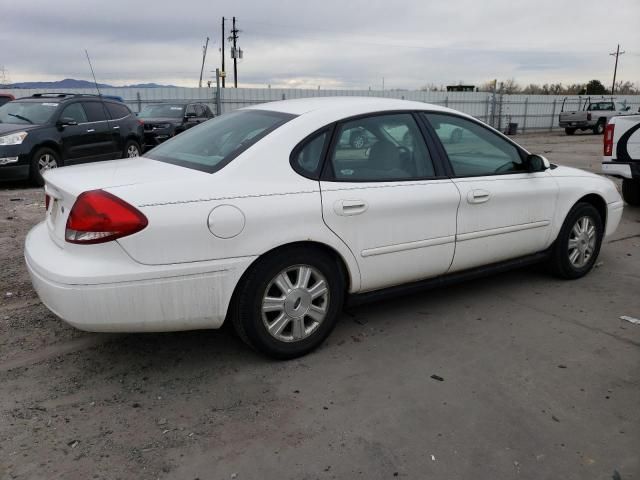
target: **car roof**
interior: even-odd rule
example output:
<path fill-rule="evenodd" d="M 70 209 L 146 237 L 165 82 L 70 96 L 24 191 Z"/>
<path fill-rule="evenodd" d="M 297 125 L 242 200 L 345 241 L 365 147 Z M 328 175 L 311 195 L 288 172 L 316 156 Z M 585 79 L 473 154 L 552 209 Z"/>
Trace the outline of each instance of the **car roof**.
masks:
<path fill-rule="evenodd" d="M 310 112 L 336 113 L 347 112 L 351 115 L 355 115 L 381 111 L 406 110 L 426 110 L 447 112 L 459 114 L 462 113 L 442 106 L 420 102 L 396 99 L 373 97 L 341 96 L 334 96 L 330 97 L 317 97 L 287 100 L 265 103 L 248 107 L 245 109 L 256 109 L 274 111 L 298 115 L 302 115 Z"/>

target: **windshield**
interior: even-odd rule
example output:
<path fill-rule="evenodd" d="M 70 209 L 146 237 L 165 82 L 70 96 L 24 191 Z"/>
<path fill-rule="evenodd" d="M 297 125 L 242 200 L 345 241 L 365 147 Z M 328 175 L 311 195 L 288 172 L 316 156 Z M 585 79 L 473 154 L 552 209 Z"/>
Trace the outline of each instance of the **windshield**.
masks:
<path fill-rule="evenodd" d="M 60 104 L 56 102 L 28 102 L 12 101 L 0 107 L 0 123 L 21 124 L 42 124 L 47 122 L 52 116 Z"/>
<path fill-rule="evenodd" d="M 145 157 L 157 160 L 211 173 L 220 169 L 245 150 L 268 134 L 294 117 L 293 115 L 277 112 L 258 110 L 241 110 L 225 114 L 208 121 L 181 134 L 165 142 L 147 153 Z"/>
<path fill-rule="evenodd" d="M 148 105 L 144 107 L 138 115 L 138 117 L 143 118 L 180 118 L 184 116 L 184 105 L 178 105 L 163 104 L 159 105 Z"/>

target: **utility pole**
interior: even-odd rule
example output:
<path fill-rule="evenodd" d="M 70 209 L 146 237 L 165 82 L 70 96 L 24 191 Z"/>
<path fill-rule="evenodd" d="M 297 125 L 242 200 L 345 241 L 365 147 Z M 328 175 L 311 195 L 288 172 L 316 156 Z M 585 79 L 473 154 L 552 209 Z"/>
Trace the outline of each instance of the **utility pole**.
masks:
<path fill-rule="evenodd" d="M 205 45 L 203 47 L 203 56 L 201 69 L 199 81 L 199 88 L 202 88 L 202 80 L 205 63 L 208 45 L 209 41 L 209 36 L 208 38 L 207 36 Z"/>
<path fill-rule="evenodd" d="M 225 68 L 225 44 L 224 46 L 225 38 L 225 19 L 226 18 L 222 17 L 222 33 L 221 60 L 222 58 L 221 66 L 222 88 L 225 88 L 225 79 L 226 75 Z"/>
<path fill-rule="evenodd" d="M 617 72 L 618 60 L 619 56 L 625 53 L 624 51 L 620 52 L 620 46 L 618 43 L 616 52 L 610 53 L 611 56 L 615 56 L 615 64 L 614 69 L 613 82 L 611 91 L 611 95 L 614 95 L 615 89 L 616 76 Z"/>
<path fill-rule="evenodd" d="M 237 46 L 237 42 L 239 30 L 236 27 L 236 18 L 235 15 L 232 19 L 232 28 L 231 32 L 232 34 L 229 38 L 229 40 L 233 41 L 232 54 L 233 61 L 234 65 L 234 88 L 237 88 L 237 60 L 239 56 L 239 52 Z"/>

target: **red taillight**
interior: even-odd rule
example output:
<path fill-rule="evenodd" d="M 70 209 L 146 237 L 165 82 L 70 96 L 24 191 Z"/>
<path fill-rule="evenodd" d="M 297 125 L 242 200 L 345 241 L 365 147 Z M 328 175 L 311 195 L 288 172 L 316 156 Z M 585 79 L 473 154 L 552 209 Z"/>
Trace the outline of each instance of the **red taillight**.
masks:
<path fill-rule="evenodd" d="M 67 242 L 79 244 L 91 244 L 107 242 L 135 233 L 145 228 L 148 224 L 147 218 L 139 211 L 131 205 L 119 198 L 103 190 L 93 190 L 81 194 L 77 199 L 70 212 L 66 226 L 65 238 Z"/>
<path fill-rule="evenodd" d="M 139 125 L 143 126 L 144 125 L 144 121 L 139 119 L 137 120 Z"/>
<path fill-rule="evenodd" d="M 48 211 L 51 197 L 49 195 L 45 193 L 45 210 Z"/>
<path fill-rule="evenodd" d="M 590 121 L 591 121 L 592 117 L 592 115 L 589 111 L 587 114 L 587 120 Z"/>
<path fill-rule="evenodd" d="M 612 156 L 613 145 L 614 141 L 614 132 L 615 124 L 611 123 L 606 126 L 604 134 L 604 156 Z"/>

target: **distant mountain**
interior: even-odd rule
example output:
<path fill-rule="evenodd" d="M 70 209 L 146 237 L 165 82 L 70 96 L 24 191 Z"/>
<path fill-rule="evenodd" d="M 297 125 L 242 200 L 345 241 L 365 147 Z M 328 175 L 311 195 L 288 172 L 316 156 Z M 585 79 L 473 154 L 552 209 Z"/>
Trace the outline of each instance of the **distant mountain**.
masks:
<path fill-rule="evenodd" d="M 48 82 L 21 82 L 7 85 L 5 88 L 27 89 L 86 89 L 95 88 L 95 84 L 91 81 L 72 79 L 65 79 L 60 81 Z M 135 84 L 122 87 L 113 86 L 108 84 L 98 83 L 99 88 L 148 88 L 173 87 L 173 85 L 162 85 L 154 83 Z"/>

